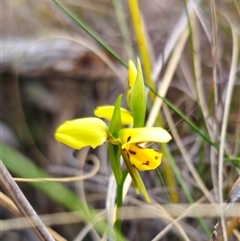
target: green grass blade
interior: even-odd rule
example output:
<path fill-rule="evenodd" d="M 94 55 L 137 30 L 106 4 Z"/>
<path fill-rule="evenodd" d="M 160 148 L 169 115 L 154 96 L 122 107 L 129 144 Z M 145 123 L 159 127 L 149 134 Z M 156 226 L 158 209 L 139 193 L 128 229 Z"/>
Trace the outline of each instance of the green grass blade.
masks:
<path fill-rule="evenodd" d="M 121 59 L 115 51 L 111 48 L 92 30 L 78 17 L 62 4 L 57 0 L 52 0 L 75 22 L 88 34 L 94 39 L 105 49 L 117 60 L 124 66 L 127 68 L 127 64 Z"/>
<path fill-rule="evenodd" d="M 131 40 L 130 33 L 128 29 L 128 24 L 126 20 L 126 15 L 124 11 L 123 4 L 124 3 L 120 0 L 113 0 L 113 3 L 120 30 L 121 33 L 123 38 L 125 48 L 129 59 L 133 59 L 134 57 L 134 51 L 133 46 Z"/>

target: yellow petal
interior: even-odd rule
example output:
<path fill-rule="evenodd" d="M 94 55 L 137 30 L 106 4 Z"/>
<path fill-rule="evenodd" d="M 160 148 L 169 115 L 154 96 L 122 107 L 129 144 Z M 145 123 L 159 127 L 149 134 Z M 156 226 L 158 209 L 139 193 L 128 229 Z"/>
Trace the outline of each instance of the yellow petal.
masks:
<path fill-rule="evenodd" d="M 129 74 L 128 79 L 129 89 L 132 88 L 135 83 L 137 76 L 137 70 L 135 65 L 133 61 L 131 60 L 129 60 L 129 66 L 128 64 L 129 70 Z"/>
<path fill-rule="evenodd" d="M 127 145 L 135 143 L 155 142 L 165 143 L 169 142 L 172 138 L 170 134 L 164 129 L 159 127 L 145 127 L 141 128 L 129 128 L 121 129 L 119 132 L 118 138 L 119 140 L 122 144 L 122 148 L 126 148 Z"/>
<path fill-rule="evenodd" d="M 80 149 L 87 146 L 92 146 L 90 147 L 95 148 L 100 145 L 101 145 L 107 140 L 108 134 L 108 128 L 107 126 L 101 119 L 93 117 L 88 117 L 90 118 L 84 118 L 67 121 L 64 123 L 56 130 L 55 137 L 58 141 L 63 143 L 75 149 Z"/>
<path fill-rule="evenodd" d="M 129 60 L 129 64 L 128 66 L 129 70 L 128 77 L 128 83 L 129 89 L 127 93 L 127 102 L 130 109 L 131 107 L 131 93 L 134 85 L 137 78 L 137 70 L 133 61 L 131 60 Z"/>
<path fill-rule="evenodd" d="M 94 112 L 95 115 L 100 118 L 104 118 L 110 121 L 111 121 L 113 113 L 115 106 L 100 106 L 96 108 Z M 123 108 L 120 108 L 121 114 L 122 124 L 127 125 L 132 124 L 133 122 L 133 118 L 129 111 Z"/>
<path fill-rule="evenodd" d="M 161 164 L 162 154 L 157 151 L 153 149 L 143 148 L 135 144 L 130 144 L 128 150 L 125 151 L 127 151 L 130 163 L 136 168 L 140 171 L 146 171 L 155 169 Z"/>

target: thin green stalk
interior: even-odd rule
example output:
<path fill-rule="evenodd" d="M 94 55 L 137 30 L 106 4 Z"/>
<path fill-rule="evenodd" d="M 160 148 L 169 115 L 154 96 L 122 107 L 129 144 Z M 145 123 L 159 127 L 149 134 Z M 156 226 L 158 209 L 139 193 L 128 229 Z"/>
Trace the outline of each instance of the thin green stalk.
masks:
<path fill-rule="evenodd" d="M 129 59 L 133 59 L 134 55 L 133 47 L 132 44 L 130 34 L 128 30 L 127 21 L 126 23 L 125 15 L 122 4 L 122 1 L 120 0 L 113 0 L 114 10 L 115 8 L 116 15 L 121 33 L 123 38 L 124 44 L 125 47 L 127 52 L 128 56 Z"/>
<path fill-rule="evenodd" d="M 94 31 L 89 28 L 91 27 L 89 27 L 73 13 L 67 8 L 63 5 L 57 0 L 53 0 L 62 10 L 78 24 L 82 29 L 94 39 L 105 49 L 117 59 L 121 64 L 127 68 L 127 64 L 119 57 L 117 53 L 106 44 Z"/>
<path fill-rule="evenodd" d="M 121 212 L 120 214 L 119 209 L 121 210 L 123 202 L 123 188 L 125 180 L 128 174 L 128 170 L 126 169 L 123 174 L 121 182 L 118 186 L 117 184 L 117 219 L 115 223 L 115 227 L 118 232 L 121 233 L 121 225 L 122 221 Z"/>
<path fill-rule="evenodd" d="M 145 82 L 145 85 L 156 95 L 163 100 L 164 103 L 168 105 L 170 109 L 171 109 L 177 114 L 190 126 L 205 140 L 211 145 L 217 149 L 218 151 L 219 149 L 219 148 L 217 144 L 213 142 L 207 134 L 200 131 L 198 127 L 185 115 L 168 100 L 165 98 L 160 96 L 154 89 L 149 86 L 147 82 Z M 236 157 L 232 157 L 230 156 L 225 152 L 224 154 L 225 158 L 226 158 L 231 161 L 239 161 L 240 159 Z"/>
<path fill-rule="evenodd" d="M 117 198 L 116 196 L 117 200 L 117 218 L 115 224 L 116 231 L 117 229 L 121 234 L 121 227 L 122 219 L 121 215 L 122 216 L 120 212 L 119 213 L 119 209 L 121 209 L 123 201 L 122 203 L 123 187 L 123 185 L 119 184 L 121 185 L 117 185 Z"/>
<path fill-rule="evenodd" d="M 219 146 L 211 140 L 209 136 L 201 131 L 199 129 L 193 122 L 178 109 L 168 100 L 158 95 L 163 101 L 165 103 L 180 116 L 182 117 L 184 121 L 190 125 L 194 130 L 210 144 L 218 150 L 219 150 Z M 227 161 L 236 162 L 240 162 L 240 158 L 238 157 L 233 157 L 229 156 L 225 151 L 224 153 L 224 157 L 225 157 Z M 240 168 L 240 163 L 239 166 Z"/>

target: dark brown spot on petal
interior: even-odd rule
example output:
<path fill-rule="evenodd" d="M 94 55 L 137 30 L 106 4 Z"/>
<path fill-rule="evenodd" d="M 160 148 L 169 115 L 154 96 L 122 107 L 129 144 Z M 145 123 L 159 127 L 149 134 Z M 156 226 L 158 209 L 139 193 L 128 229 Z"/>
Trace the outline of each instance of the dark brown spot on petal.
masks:
<path fill-rule="evenodd" d="M 128 142 L 131 140 L 131 136 L 130 135 L 127 139 L 127 143 Z"/>
<path fill-rule="evenodd" d="M 134 151 L 129 150 L 129 153 L 133 154 L 131 155 L 135 155 L 138 154 Z"/>
<path fill-rule="evenodd" d="M 149 162 L 150 163 L 148 160 L 144 163 L 141 164 L 149 166 Z"/>
<path fill-rule="evenodd" d="M 154 159 L 157 160 L 158 160 L 159 156 L 155 156 Z"/>

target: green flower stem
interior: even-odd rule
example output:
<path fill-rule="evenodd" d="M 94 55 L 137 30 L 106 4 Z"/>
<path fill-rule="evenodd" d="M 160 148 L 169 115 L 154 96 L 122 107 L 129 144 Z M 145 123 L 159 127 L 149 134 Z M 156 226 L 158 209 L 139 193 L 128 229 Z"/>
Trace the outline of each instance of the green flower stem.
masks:
<path fill-rule="evenodd" d="M 113 144 L 114 145 L 119 145 L 120 144 L 118 139 L 116 139 L 109 131 L 108 134 L 107 140 Z"/>
<path fill-rule="evenodd" d="M 117 185 L 119 185 L 121 183 L 122 177 L 122 171 L 120 161 L 120 155 L 118 146 L 114 145 L 113 144 L 109 142 L 108 145 L 108 151 L 110 162 L 111 167 L 116 180 Z"/>
<path fill-rule="evenodd" d="M 121 232 L 121 225 L 122 221 L 121 212 L 120 214 L 119 209 L 121 209 L 123 204 L 123 188 L 125 180 L 128 174 L 128 170 L 126 169 L 123 174 L 121 181 L 119 185 L 117 185 L 117 201 L 116 199 L 117 203 L 117 219 L 115 223 L 115 227 L 119 232 L 120 234 Z"/>

